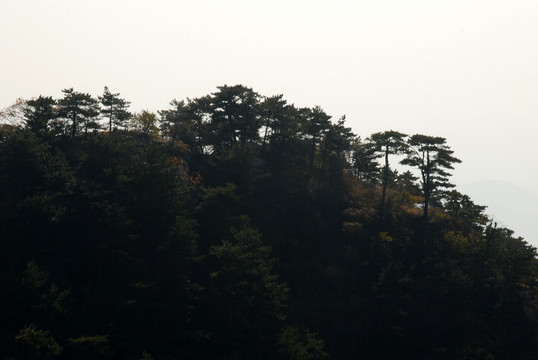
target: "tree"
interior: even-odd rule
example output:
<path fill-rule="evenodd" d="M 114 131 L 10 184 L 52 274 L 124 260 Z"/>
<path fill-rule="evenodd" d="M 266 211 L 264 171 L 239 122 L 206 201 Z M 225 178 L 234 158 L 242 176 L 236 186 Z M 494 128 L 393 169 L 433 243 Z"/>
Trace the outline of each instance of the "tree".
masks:
<path fill-rule="evenodd" d="M 129 108 L 130 102 L 127 101 L 119 97 L 120 93 L 111 93 L 108 87 L 105 85 L 103 95 L 98 98 L 102 106 L 101 110 L 101 114 L 104 118 L 108 119 L 109 132 L 112 132 L 113 125 L 119 126 L 126 122 L 132 115 L 127 109 Z"/>
<path fill-rule="evenodd" d="M 389 164 L 389 155 L 395 155 L 403 153 L 407 147 L 405 140 L 408 135 L 392 130 L 375 133 L 371 135 L 370 140 L 373 144 L 376 152 L 380 153 L 384 156 L 385 162 L 383 169 L 382 190 L 382 196 L 380 208 L 381 217 L 383 217 L 385 209 L 386 193 L 389 177 L 389 173 L 390 169 Z"/>
<path fill-rule="evenodd" d="M 23 115 L 26 128 L 27 128 L 35 134 L 40 137 L 46 136 L 54 127 L 53 120 L 57 118 L 57 112 L 55 108 L 56 102 L 52 97 L 46 97 L 40 96 L 36 99 L 28 100 L 23 108 Z"/>
<path fill-rule="evenodd" d="M 359 137 L 354 140 L 352 147 L 352 171 L 359 179 L 372 184 L 378 180 L 379 166 L 378 162 L 376 160 L 379 156 L 376 152 L 372 143 L 362 141 Z"/>
<path fill-rule="evenodd" d="M 309 332 L 308 328 L 289 325 L 282 330 L 279 341 L 281 346 L 283 347 L 292 360 L 305 360 L 324 359 L 329 355 L 324 350 L 324 343 L 323 339 L 316 338 L 317 334 Z"/>
<path fill-rule="evenodd" d="M 157 135 L 159 130 L 157 126 L 157 117 L 155 113 L 150 112 L 144 109 L 141 113 L 135 114 L 132 119 L 132 123 L 135 130 L 148 134 Z"/>
<path fill-rule="evenodd" d="M 324 146 L 324 153 L 333 153 L 337 159 L 345 158 L 348 153 L 350 152 L 355 135 L 350 127 L 345 126 L 346 117 L 344 114 L 337 122 L 336 124 L 331 124 L 327 133 L 325 137 Z"/>
<path fill-rule="evenodd" d="M 282 95 L 277 95 L 264 99 L 260 106 L 261 119 L 263 123 L 263 139 L 261 151 L 263 157 L 267 160 L 270 170 L 275 177 L 279 177 L 286 172 L 289 177 L 291 173 L 302 174 L 305 164 L 301 155 L 304 150 L 304 145 L 299 136 L 303 118 L 300 111 L 293 105 L 284 100 Z"/>
<path fill-rule="evenodd" d="M 420 170 L 422 191 L 424 196 L 424 208 L 423 217 L 427 222 L 429 214 L 429 207 L 432 196 L 437 189 L 444 188 L 450 188 L 455 187 L 448 180 L 450 174 L 445 170 L 453 168 L 453 164 L 462 162 L 452 155 L 453 151 L 446 143 L 446 139 L 442 137 L 435 137 L 418 134 L 414 134 L 408 141 L 407 157 L 401 161 L 401 164 L 413 166 Z"/>
<path fill-rule="evenodd" d="M 179 140 L 188 145 L 194 151 L 200 154 L 204 153 L 205 144 L 207 132 L 207 124 L 204 120 L 204 116 L 203 112 L 200 108 L 198 100 L 193 100 L 187 99 L 187 101 L 172 100 L 170 104 L 172 108 L 168 110 L 158 111 L 161 118 L 161 131 L 164 136 L 175 140 Z"/>
<path fill-rule="evenodd" d="M 320 152 L 321 162 L 319 174 L 318 187 L 320 187 L 325 178 L 333 189 L 336 183 L 342 184 L 342 178 L 344 171 L 348 166 L 348 160 L 351 149 L 354 135 L 351 128 L 345 126 L 345 115 L 338 120 L 336 124 L 330 123 L 327 131 L 324 136 L 323 141 L 320 145 Z"/>
<path fill-rule="evenodd" d="M 27 353 L 25 354 L 31 358 L 42 359 L 47 359 L 51 357 L 60 355 L 62 353 L 63 349 L 50 334 L 48 330 L 41 330 L 36 328 L 35 324 L 31 324 L 20 330 L 15 339 L 16 341 Z"/>
<path fill-rule="evenodd" d="M 0 125 L 4 125 L 17 126 L 22 125 L 22 120 L 24 116 L 24 109 L 26 106 L 26 101 L 21 98 L 17 98 L 15 103 L 3 109 L 0 109 Z"/>
<path fill-rule="evenodd" d="M 259 100 L 260 96 L 250 88 L 241 85 L 229 86 L 225 85 L 218 87 L 219 91 L 213 94 L 209 97 L 201 100 L 201 105 L 206 105 L 210 121 L 210 130 L 212 133 L 211 145 L 217 150 L 238 144 L 242 147 L 249 142 L 255 142 L 259 140 L 259 130 L 261 123 L 259 112 Z"/>
<path fill-rule="evenodd" d="M 464 219 L 474 226 L 480 228 L 485 227 L 488 221 L 488 216 L 484 213 L 487 207 L 485 206 L 475 204 L 470 198 L 469 196 L 461 193 L 456 190 L 451 190 L 445 194 L 444 208 L 447 212 L 455 217 Z"/>
<path fill-rule="evenodd" d="M 304 132 L 306 136 L 306 141 L 311 140 L 310 153 L 310 170 L 312 170 L 314 165 L 314 161 L 316 150 L 321 143 L 331 126 L 330 117 L 321 107 L 317 106 L 312 109 L 308 109 L 307 114 L 307 120 L 305 124 Z"/>
<path fill-rule="evenodd" d="M 413 195 L 417 195 L 421 193 L 417 182 L 419 178 L 415 176 L 408 170 L 396 176 L 396 189 L 400 192 L 406 192 Z"/>
<path fill-rule="evenodd" d="M 476 331 L 476 340 L 483 347 L 495 355 L 495 358 L 528 359 L 536 359 L 538 340 L 537 311 L 538 287 L 537 276 L 538 266 L 537 253 L 535 248 L 521 239 L 513 236 L 513 231 L 505 228 L 498 228 L 496 224 L 490 224 L 485 227 L 480 245 L 475 249 L 473 280 L 473 292 L 476 305 L 475 315 L 479 320 L 474 327 L 483 331 Z"/>
<path fill-rule="evenodd" d="M 62 90 L 64 97 L 58 101 L 60 118 L 61 117 L 71 122 L 71 136 L 74 137 L 79 130 L 79 125 L 84 123 L 85 133 L 90 129 L 98 129 L 100 125 L 95 121 L 99 112 L 97 100 L 87 93 L 82 93 L 74 91 L 72 88 Z"/>
<path fill-rule="evenodd" d="M 227 322 L 227 326 L 219 328 L 222 333 L 216 335 L 218 341 L 224 340 L 224 346 L 237 353 L 246 353 L 245 358 L 252 358 L 251 351 L 267 354 L 274 349 L 275 341 L 275 336 L 285 316 L 288 288 L 278 277 L 274 272 L 274 265 L 277 259 L 271 258 L 271 247 L 263 243 L 260 233 L 250 225 L 250 219 L 246 216 L 241 216 L 236 219 L 237 225 L 231 228 L 231 239 L 222 241 L 221 245 L 215 245 L 210 248 L 209 255 L 215 258 L 218 268 L 209 275 L 213 281 L 211 288 L 215 289 L 216 303 L 221 306 L 220 316 L 225 316 L 220 322 L 220 327 Z"/>
<path fill-rule="evenodd" d="M 298 109 L 292 104 L 288 104 L 286 100 L 283 99 L 283 95 L 277 95 L 275 96 L 267 97 L 260 105 L 264 131 L 263 144 L 269 143 L 272 149 L 278 148 L 296 140 L 300 129 L 300 118 Z"/>

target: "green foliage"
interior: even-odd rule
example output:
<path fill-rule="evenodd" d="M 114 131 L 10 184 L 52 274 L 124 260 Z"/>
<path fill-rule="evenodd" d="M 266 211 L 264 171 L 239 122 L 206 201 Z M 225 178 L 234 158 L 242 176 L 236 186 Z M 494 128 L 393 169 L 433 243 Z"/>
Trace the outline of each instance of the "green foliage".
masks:
<path fill-rule="evenodd" d="M 442 188 L 450 188 L 455 186 L 448 182 L 449 174 L 447 170 L 453 169 L 453 164 L 462 162 L 452 155 L 453 151 L 446 143 L 446 139 L 441 137 L 435 137 L 417 134 L 410 137 L 407 151 L 407 157 L 400 163 L 415 167 L 420 170 L 421 178 L 421 184 L 424 196 L 424 218 L 428 220 L 430 201 L 435 192 Z"/>
<path fill-rule="evenodd" d="M 52 97 L 46 97 L 40 96 L 36 99 L 28 100 L 23 109 L 25 126 L 37 136 L 48 136 L 49 134 L 56 135 L 61 131 L 60 125 L 56 120 L 58 116 L 57 108 L 55 108 L 56 102 Z"/>
<path fill-rule="evenodd" d="M 108 129 L 110 133 L 113 129 L 113 125 L 115 127 L 125 127 L 126 121 L 130 119 L 132 115 L 128 110 L 130 104 L 131 103 L 119 97 L 120 93 L 111 93 L 108 87 L 105 85 L 103 95 L 98 98 L 102 106 L 100 110 L 101 115 L 106 119 L 108 119 Z"/>
<path fill-rule="evenodd" d="M 413 175 L 409 170 L 404 172 L 396 175 L 395 184 L 396 190 L 400 192 L 406 192 L 410 194 L 416 195 L 420 193 L 420 189 L 417 185 L 418 178 Z"/>
<path fill-rule="evenodd" d="M 0 347 L 5 358 L 250 359 L 380 359 L 462 359 L 535 359 L 538 355 L 538 263 L 536 249 L 506 229 L 491 225 L 484 208 L 450 187 L 448 170 L 458 161 L 444 139 L 417 134 L 404 141 L 406 135 L 391 131 L 374 134 L 365 142 L 354 136 L 343 118 L 335 122 L 320 108 L 296 108 L 279 95 L 265 98 L 245 86 L 220 86 L 215 93 L 197 99 L 173 102 L 167 111 L 139 113 L 133 120 L 136 129 L 126 130 L 119 110 L 129 105 L 106 88 L 100 101 L 109 132 L 89 131 L 98 120 L 96 100 L 87 94 L 64 89 L 64 99 L 45 97 L 20 102 L 8 115 L 15 120 L 0 126 L 0 286 L 4 291 L 0 301 Z M 410 170 L 400 173 L 390 168 L 387 158 L 404 150 L 408 153 L 404 162 L 421 174 L 418 180 Z M 377 162 L 384 155 L 385 167 Z"/>
<path fill-rule="evenodd" d="M 172 139 L 181 141 L 189 146 L 192 151 L 200 154 L 204 154 L 208 133 L 208 124 L 203 122 L 204 114 L 200 108 L 198 100 L 189 100 L 188 98 L 187 102 L 174 100 L 170 103 L 171 109 L 160 111 L 161 121 L 161 131 L 164 136 Z"/>
<path fill-rule="evenodd" d="M 220 245 L 213 245 L 209 250 L 209 255 L 217 259 L 215 271 L 210 273 L 211 281 L 210 285 L 214 290 L 215 303 L 220 304 L 218 317 L 228 326 L 215 328 L 214 333 L 215 341 L 224 343 L 219 351 L 224 353 L 229 351 L 249 357 L 254 349 L 265 349 L 266 357 L 270 358 L 269 354 L 274 351 L 272 342 L 274 334 L 285 317 L 285 311 L 288 289 L 286 285 L 278 280 L 278 276 L 274 272 L 275 259 L 270 257 L 271 248 L 263 243 L 259 232 L 251 227 L 248 217 L 242 216 L 235 220 L 236 225 L 230 229 L 231 240 L 223 240 Z M 253 347 L 243 348 L 249 342 Z M 263 324 L 262 328 L 254 324 Z"/>
<path fill-rule="evenodd" d="M 58 100 L 59 110 L 59 116 L 67 121 L 71 121 L 71 125 L 65 124 L 65 132 L 74 136 L 81 131 L 80 125 L 82 125 L 86 134 L 90 130 L 95 130 L 99 129 L 99 125 L 96 120 L 99 114 L 98 101 L 89 94 L 75 91 L 71 88 L 62 90 L 64 97 Z"/>
<path fill-rule="evenodd" d="M 385 161 L 384 162 L 382 180 L 382 195 L 380 209 L 381 216 L 383 217 L 385 212 L 386 193 L 391 170 L 389 164 L 389 155 L 396 155 L 401 154 L 407 150 L 408 146 L 405 140 L 407 135 L 396 131 L 390 130 L 391 131 L 380 132 L 372 134 L 369 139 L 375 152 L 377 152 L 379 157 L 383 156 Z"/>
<path fill-rule="evenodd" d="M 209 110 L 209 114 L 211 118 L 210 127 L 213 139 L 218 141 L 213 144 L 217 149 L 222 145 L 228 146 L 239 143 L 241 145 L 258 140 L 258 131 L 260 124 L 260 120 L 257 108 L 259 100 L 259 95 L 250 89 L 241 85 L 231 86 L 224 86 L 217 87 L 219 91 L 213 94 L 208 100 L 210 106 Z"/>
<path fill-rule="evenodd" d="M 368 183 L 375 183 L 379 177 L 379 165 L 376 160 L 380 156 L 377 154 L 373 143 L 369 142 L 364 142 L 358 137 L 354 142 L 352 149 L 353 149 L 352 162 L 352 173 L 363 182 Z"/>
<path fill-rule="evenodd" d="M 28 263 L 22 278 L 22 285 L 26 288 L 33 298 L 33 303 L 31 306 L 35 309 L 52 309 L 57 312 L 63 314 L 67 313 L 66 305 L 65 304 L 70 294 L 70 290 L 60 290 L 55 282 L 49 282 L 49 274 L 41 271 L 35 261 L 32 258 Z"/>
<path fill-rule="evenodd" d="M 336 124 L 331 124 L 325 138 L 325 141 L 323 145 L 323 152 L 326 154 L 334 154 L 338 159 L 343 158 L 347 158 L 349 155 L 355 135 L 349 127 L 345 127 L 346 116 L 344 115 L 338 120 Z"/>
<path fill-rule="evenodd" d="M 289 105 L 286 100 L 283 99 L 283 95 L 276 95 L 278 96 L 267 97 L 260 105 L 260 111 L 262 118 L 264 130 L 263 142 L 264 146 L 268 143 L 271 144 L 272 149 L 280 147 L 292 141 L 296 136 L 299 130 L 299 125 L 296 119 L 295 120 L 297 110 L 293 105 Z"/>
<path fill-rule="evenodd" d="M 157 135 L 159 130 L 157 124 L 158 122 L 157 115 L 146 110 L 139 113 L 134 115 L 131 121 L 132 128 L 142 133 L 153 135 Z"/>
<path fill-rule="evenodd" d="M 75 349 L 75 351 L 86 357 L 90 356 L 101 357 L 105 355 L 110 354 L 110 342 L 108 336 L 104 335 L 97 335 L 93 336 L 83 336 L 75 338 L 71 338 L 68 340 L 71 347 Z"/>
<path fill-rule="evenodd" d="M 153 360 L 152 356 L 150 354 L 145 351 L 143 351 L 140 360 Z"/>
<path fill-rule="evenodd" d="M 280 344 L 291 360 L 307 360 L 324 359 L 329 355 L 324 350 L 324 340 L 316 338 L 316 334 L 311 333 L 308 329 L 290 325 L 288 325 L 282 330 L 279 341 Z"/>
<path fill-rule="evenodd" d="M 463 219 L 472 225 L 479 228 L 486 226 L 489 220 L 486 214 L 485 215 L 486 206 L 477 205 L 471 200 L 469 196 L 462 194 L 455 190 L 451 190 L 445 194 L 445 202 L 444 207 L 447 212 L 457 218 Z"/>
<path fill-rule="evenodd" d="M 247 307 L 254 311 L 264 310 L 270 312 L 270 316 L 280 319 L 284 318 L 283 310 L 285 306 L 287 289 L 285 285 L 278 281 L 278 276 L 272 273 L 275 260 L 270 258 L 271 247 L 263 244 L 259 232 L 252 228 L 247 217 L 241 217 L 237 220 L 238 226 L 231 229 L 232 242 L 224 240 L 221 245 L 215 245 L 210 248 L 209 255 L 217 257 L 219 266 L 217 270 L 209 275 L 220 284 L 220 289 L 231 302 L 239 303 L 239 307 Z"/>
<path fill-rule="evenodd" d="M 312 109 L 304 109 L 303 112 L 306 120 L 302 126 L 301 131 L 307 142 L 310 142 L 310 152 L 309 156 L 310 166 L 310 171 L 313 171 L 316 151 L 324 139 L 329 130 L 331 117 L 323 111 L 321 107 L 317 106 Z"/>
<path fill-rule="evenodd" d="M 23 328 L 22 328 L 15 338 L 16 342 L 25 350 L 30 358 L 41 359 L 49 359 L 58 356 L 62 353 L 63 349 L 49 333 L 49 331 L 37 329 L 36 324 L 31 324 Z"/>

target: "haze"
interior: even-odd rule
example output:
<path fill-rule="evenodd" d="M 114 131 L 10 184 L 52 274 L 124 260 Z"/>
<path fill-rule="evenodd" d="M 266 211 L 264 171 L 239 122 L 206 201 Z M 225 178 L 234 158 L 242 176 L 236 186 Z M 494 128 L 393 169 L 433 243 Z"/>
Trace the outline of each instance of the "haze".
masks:
<path fill-rule="evenodd" d="M 535 0 L 445 1 L 187 1 L 53 1 L 2 1 L 0 19 L 1 70 L 0 109 L 9 106 L 18 98 L 29 98 L 41 95 L 60 97 L 62 89 L 71 87 L 98 96 L 106 85 L 132 102 L 131 111 L 166 109 L 170 100 L 197 97 L 213 92 L 218 85 L 242 83 L 263 95 L 283 94 L 288 101 L 299 106 L 320 106 L 335 118 L 345 114 L 356 134 L 366 137 L 374 132 L 392 129 L 411 134 L 418 133 L 446 137 L 456 156 L 464 161 L 455 168 L 453 180 L 458 185 L 490 180 L 508 182 L 536 196 L 538 144 L 538 4 Z M 536 203 L 529 201 L 521 211 L 535 219 L 538 215 Z M 538 232 L 526 230 L 525 239 L 538 245 Z M 517 224 L 506 224 L 518 233 Z"/>

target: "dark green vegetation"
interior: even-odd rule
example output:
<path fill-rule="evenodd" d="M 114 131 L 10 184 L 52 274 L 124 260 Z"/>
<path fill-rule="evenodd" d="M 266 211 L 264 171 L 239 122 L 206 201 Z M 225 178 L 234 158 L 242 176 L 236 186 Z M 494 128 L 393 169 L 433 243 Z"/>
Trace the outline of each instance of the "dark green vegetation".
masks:
<path fill-rule="evenodd" d="M 507 229 L 497 228 L 470 198 L 451 188 L 448 171 L 458 162 L 444 138 L 387 131 L 361 141 L 345 124 L 345 117 L 335 122 L 320 108 L 298 108 L 285 102 L 282 96 L 264 97 L 243 86 L 222 86 L 215 93 L 198 99 L 172 102 L 170 108 L 155 114 L 146 111 L 133 116 L 128 111 L 129 103 L 107 89 L 100 99 L 68 89 L 61 100 L 45 97 L 19 103 L 12 112 L 21 124 L 0 126 L 0 302 L 0 352 L 3 359 L 507 359 L 537 359 L 537 251 Z M 410 168 L 401 174 L 391 164 L 398 154 Z"/>

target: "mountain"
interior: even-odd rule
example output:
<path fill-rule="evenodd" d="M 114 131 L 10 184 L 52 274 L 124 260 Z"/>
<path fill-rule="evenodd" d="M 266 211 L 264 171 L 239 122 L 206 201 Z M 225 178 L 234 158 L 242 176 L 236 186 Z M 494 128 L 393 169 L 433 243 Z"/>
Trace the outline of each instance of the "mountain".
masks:
<path fill-rule="evenodd" d="M 509 182 L 497 180 L 483 180 L 475 182 L 457 186 L 460 191 L 470 196 L 475 203 L 487 206 L 486 213 L 500 226 L 506 227 L 514 230 L 516 236 L 521 236 L 529 243 L 536 247 L 538 244 L 538 229 L 535 224 L 538 218 L 538 196 L 533 193 L 514 184 Z"/>

